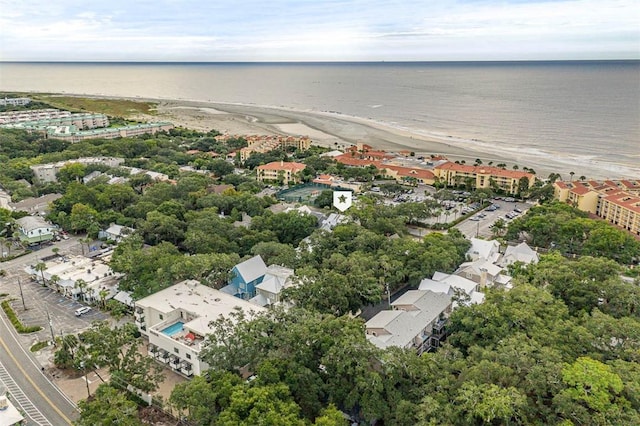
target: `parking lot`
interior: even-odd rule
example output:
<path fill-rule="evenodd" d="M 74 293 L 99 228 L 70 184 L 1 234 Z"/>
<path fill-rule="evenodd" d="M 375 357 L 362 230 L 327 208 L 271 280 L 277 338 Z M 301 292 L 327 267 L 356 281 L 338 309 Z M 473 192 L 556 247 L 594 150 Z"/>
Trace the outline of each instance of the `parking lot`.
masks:
<path fill-rule="evenodd" d="M 55 336 L 70 333 L 75 333 L 90 326 L 91 322 L 98 320 L 104 320 L 109 317 L 96 308 L 92 308 L 90 312 L 80 317 L 75 316 L 74 311 L 84 305 L 78 302 L 65 297 L 61 294 L 32 280 L 24 270 L 27 265 L 35 264 L 42 259 L 53 254 L 52 249 L 57 246 L 61 253 L 70 253 L 81 254 L 80 244 L 76 237 L 54 243 L 47 247 L 24 256 L 5 262 L 0 263 L 0 269 L 4 269 L 7 276 L 0 278 L 0 292 L 8 294 L 7 298 L 13 299 L 12 306 L 24 325 L 35 325 L 43 328 L 40 332 L 32 334 L 20 336 L 26 347 L 38 341 L 50 340 L 52 328 Z M 20 286 L 24 297 L 24 307 L 20 293 Z M 51 328 L 48 324 L 51 319 Z"/>
<path fill-rule="evenodd" d="M 455 226 L 458 229 L 468 238 L 477 237 L 488 238 L 492 236 L 492 225 L 500 218 L 504 219 L 507 224 L 512 220 L 507 215 L 517 209 L 521 211 L 514 218 L 526 213 L 526 212 L 532 205 L 528 203 L 517 201 L 492 200 L 494 205 L 500 207 L 493 211 L 486 209 L 466 219 Z"/>

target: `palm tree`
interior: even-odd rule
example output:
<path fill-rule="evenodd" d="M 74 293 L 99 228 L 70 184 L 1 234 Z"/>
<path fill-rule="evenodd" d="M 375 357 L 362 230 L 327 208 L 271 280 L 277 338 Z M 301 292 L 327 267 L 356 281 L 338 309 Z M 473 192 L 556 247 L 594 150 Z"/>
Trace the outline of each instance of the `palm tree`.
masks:
<path fill-rule="evenodd" d="M 580 182 L 581 181 L 585 181 L 587 180 L 586 176 L 582 175 L 579 177 Z"/>
<path fill-rule="evenodd" d="M 45 286 L 45 281 L 44 272 L 47 268 L 46 264 L 43 262 L 39 262 L 39 263 L 35 265 L 34 270 L 41 273 L 42 281 L 42 286 Z"/>
<path fill-rule="evenodd" d="M 104 288 L 103 288 L 99 291 L 99 295 L 100 299 L 103 309 L 106 309 L 106 298 L 109 294 L 109 291 Z"/>
<path fill-rule="evenodd" d="M 88 285 L 88 284 L 85 280 L 81 279 L 77 279 L 74 284 L 74 288 L 76 288 L 80 290 L 78 299 L 81 300 L 83 299 L 84 293 L 84 289 L 86 289 Z"/>
<path fill-rule="evenodd" d="M 570 174 L 570 180 L 573 181 L 573 177 L 575 174 L 576 173 L 572 171 L 568 174 Z"/>
<path fill-rule="evenodd" d="M 57 292 L 60 292 L 59 283 L 61 280 L 61 278 L 57 275 L 52 275 L 49 280 L 49 282 L 50 286 L 54 288 Z"/>

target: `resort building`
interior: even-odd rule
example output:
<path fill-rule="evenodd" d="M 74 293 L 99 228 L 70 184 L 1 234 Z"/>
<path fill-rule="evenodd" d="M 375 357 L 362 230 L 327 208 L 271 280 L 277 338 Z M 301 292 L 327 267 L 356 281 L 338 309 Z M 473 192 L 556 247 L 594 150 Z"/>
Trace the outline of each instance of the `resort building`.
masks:
<path fill-rule="evenodd" d="M 22 121 L 9 124 L 3 124 L 2 127 L 11 128 L 19 128 L 34 131 L 48 131 L 49 128 L 66 127 L 72 126 L 79 130 L 100 128 L 109 126 L 109 121 L 107 116 L 103 114 L 71 114 L 60 117 L 43 118 L 39 119 Z"/>
<path fill-rule="evenodd" d="M 19 231 L 19 237 L 21 241 L 30 245 L 33 245 L 52 240 L 54 237 L 54 233 L 57 229 L 57 227 L 39 216 L 25 216 L 15 221 Z"/>
<path fill-rule="evenodd" d="M 0 113 L 0 125 L 39 120 L 54 118 L 68 117 L 71 116 L 71 112 L 54 109 L 48 108 L 50 109 L 43 109 L 19 111 L 9 111 Z"/>
<path fill-rule="evenodd" d="M 429 170 L 421 168 L 414 168 L 390 165 L 379 166 L 379 168 L 383 177 L 395 179 L 398 183 L 413 184 L 419 184 L 432 185 L 435 181 L 435 176 L 433 172 Z"/>
<path fill-rule="evenodd" d="M 10 98 L 7 97 L 0 99 L 0 106 L 23 106 L 27 105 L 31 103 L 31 99 L 22 97 L 18 98 Z"/>
<path fill-rule="evenodd" d="M 434 167 L 433 172 L 436 178 L 442 183 L 448 186 L 458 186 L 470 183 L 476 189 L 481 189 L 485 188 L 498 189 L 510 194 L 515 194 L 521 191 L 521 181 L 526 183 L 528 188 L 532 187 L 535 182 L 535 175 L 531 173 L 488 166 L 476 166 L 445 162 Z"/>
<path fill-rule="evenodd" d="M 300 182 L 301 180 L 300 172 L 306 168 L 305 164 L 294 162 L 287 162 L 282 161 L 278 162 L 273 162 L 257 167 L 257 180 L 261 182 L 278 182 L 287 185 L 292 183 L 295 184 Z"/>
<path fill-rule="evenodd" d="M 74 164 L 79 163 L 85 165 L 98 164 L 110 167 L 116 167 L 125 162 L 124 158 L 110 157 L 84 157 L 86 158 L 81 158 L 45 164 L 30 166 L 30 167 L 34 174 L 36 180 L 43 183 L 56 182 L 57 180 L 57 173 L 64 167 L 70 164 Z"/>
<path fill-rule="evenodd" d="M 419 355 L 439 347 L 441 340 L 446 336 L 445 325 L 446 321 L 452 309 L 452 297 L 445 293 L 437 293 L 427 290 L 409 290 L 395 301 L 391 303 L 393 310 L 382 311 L 365 323 L 367 339 L 382 350 L 392 346 L 415 350 Z"/>
<path fill-rule="evenodd" d="M 311 140 L 307 137 L 280 136 L 276 135 L 250 135 L 248 136 L 242 136 L 246 141 L 247 139 L 248 146 L 240 149 L 240 160 L 244 161 L 250 157 L 254 153 L 266 153 L 277 149 L 286 150 L 290 148 L 298 150 L 308 150 L 311 145 Z M 216 137 L 216 141 L 225 141 L 230 138 L 226 135 L 220 135 Z M 239 136 L 233 136 L 233 138 L 239 138 Z"/>
<path fill-rule="evenodd" d="M 583 211 L 590 213 L 607 221 L 612 224 L 628 231 L 634 235 L 640 236 L 640 180 L 611 180 L 601 181 L 590 180 L 569 182 L 558 181 L 554 182 L 554 197 L 561 202 L 565 202 Z"/>
<path fill-rule="evenodd" d="M 198 375 L 209 368 L 208 364 L 198 357 L 207 344 L 206 336 L 216 331 L 209 324 L 222 317 L 229 318 L 237 311 L 242 311 L 247 315 L 251 316 L 266 309 L 202 284 L 194 280 L 186 280 L 135 302 L 134 321 L 139 330 L 149 341 L 148 349 L 149 355 L 171 367 L 175 371 L 187 376 Z"/>
<path fill-rule="evenodd" d="M 164 131 L 168 131 L 174 128 L 173 124 L 165 122 L 157 123 L 144 123 L 120 127 L 104 128 L 83 131 L 77 129 L 73 126 L 69 126 L 55 127 L 47 130 L 47 137 L 59 139 L 74 142 L 78 142 L 84 140 L 100 138 L 105 139 L 110 139 L 139 136 L 146 134 L 153 134 Z"/>

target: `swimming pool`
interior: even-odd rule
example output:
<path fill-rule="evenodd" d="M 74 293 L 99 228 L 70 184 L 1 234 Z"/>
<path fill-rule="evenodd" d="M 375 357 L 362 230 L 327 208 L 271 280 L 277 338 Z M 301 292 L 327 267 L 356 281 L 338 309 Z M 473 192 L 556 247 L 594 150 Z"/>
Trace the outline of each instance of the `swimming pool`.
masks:
<path fill-rule="evenodd" d="M 179 321 L 164 329 L 160 331 L 168 336 L 172 336 L 177 333 L 181 331 L 182 331 L 184 322 Z"/>

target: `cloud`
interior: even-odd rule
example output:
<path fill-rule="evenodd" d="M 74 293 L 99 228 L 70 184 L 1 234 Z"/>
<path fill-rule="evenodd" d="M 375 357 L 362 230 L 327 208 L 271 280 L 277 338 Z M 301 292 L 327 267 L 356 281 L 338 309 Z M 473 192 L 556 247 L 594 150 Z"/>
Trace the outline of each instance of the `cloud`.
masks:
<path fill-rule="evenodd" d="M 612 55 L 640 58 L 640 31 L 637 26 L 640 16 L 635 0 L 565 0 L 551 1 L 457 0 L 389 1 L 379 0 L 275 0 L 268 2 L 253 0 L 234 2 L 223 0 L 212 2 L 202 0 L 112 1 L 108 2 L 69 0 L 48 1 L 26 0 L 19 2 L 0 0 L 0 57 L 4 60 L 241 60 L 406 60 L 481 59 L 483 55 L 489 55 L 488 59 L 545 59 L 544 55 L 593 57 Z"/>

